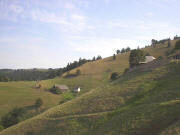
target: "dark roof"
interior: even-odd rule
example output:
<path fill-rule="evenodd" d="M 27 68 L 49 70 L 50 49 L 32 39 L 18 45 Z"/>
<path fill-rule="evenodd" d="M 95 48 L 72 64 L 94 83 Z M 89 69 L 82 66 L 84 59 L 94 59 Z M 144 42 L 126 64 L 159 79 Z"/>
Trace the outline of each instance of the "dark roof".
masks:
<path fill-rule="evenodd" d="M 68 86 L 64 85 L 60 85 L 57 84 L 54 86 L 60 89 L 67 90 L 69 89 Z"/>

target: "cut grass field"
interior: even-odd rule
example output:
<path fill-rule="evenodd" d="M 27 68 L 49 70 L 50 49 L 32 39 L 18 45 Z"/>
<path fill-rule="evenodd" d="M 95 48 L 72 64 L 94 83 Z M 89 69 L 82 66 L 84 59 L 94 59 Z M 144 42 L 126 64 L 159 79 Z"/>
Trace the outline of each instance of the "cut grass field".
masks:
<path fill-rule="evenodd" d="M 107 135 L 162 135 L 171 134 L 176 135 L 180 134 L 180 127 L 179 123 L 180 119 L 180 87 L 179 83 L 180 77 L 180 63 L 177 61 L 171 62 L 165 65 L 160 66 L 150 70 L 143 71 L 139 68 L 123 76 L 124 69 L 128 67 L 128 59 L 129 53 L 125 53 L 123 54 L 117 55 L 117 59 L 113 62 L 112 57 L 106 58 L 102 60 L 84 64 L 84 65 L 78 68 L 81 70 L 81 75 L 74 78 L 57 78 L 50 80 L 41 81 L 43 89 L 47 89 L 56 83 L 62 83 L 67 85 L 72 89 L 75 85 L 79 85 L 83 88 L 81 93 L 75 98 L 67 102 L 52 108 L 37 116 L 20 123 L 1 132 L 0 135 L 55 135 L 59 134 L 64 135 L 102 135 L 100 134 Z M 171 48 L 167 48 L 167 44 L 162 44 L 155 48 L 149 47 L 144 49 L 156 58 L 159 56 L 168 57 L 164 54 Z M 109 77 L 112 72 L 119 72 L 119 78 L 113 82 L 109 81 Z M 74 73 L 77 69 L 70 71 L 70 73 Z M 46 94 L 46 90 L 42 92 Z M 58 96 L 59 100 L 62 96 Z M 30 85 L 29 81 L 28 85 Z"/>

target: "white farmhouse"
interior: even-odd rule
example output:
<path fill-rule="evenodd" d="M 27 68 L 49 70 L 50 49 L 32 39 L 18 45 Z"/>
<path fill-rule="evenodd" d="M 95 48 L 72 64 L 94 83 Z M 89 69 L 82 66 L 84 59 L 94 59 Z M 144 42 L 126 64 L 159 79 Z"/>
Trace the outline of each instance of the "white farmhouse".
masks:
<path fill-rule="evenodd" d="M 79 93 L 80 91 L 80 87 L 75 87 L 74 92 Z"/>

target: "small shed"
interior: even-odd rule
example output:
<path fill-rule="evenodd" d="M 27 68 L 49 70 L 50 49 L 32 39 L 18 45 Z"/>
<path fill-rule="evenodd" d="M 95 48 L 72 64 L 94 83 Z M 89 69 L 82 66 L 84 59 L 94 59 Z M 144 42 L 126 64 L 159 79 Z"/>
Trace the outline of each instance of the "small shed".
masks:
<path fill-rule="evenodd" d="M 68 91 L 69 90 L 68 86 L 64 85 L 55 84 L 54 87 L 54 88 L 59 89 L 62 93 Z"/>
<path fill-rule="evenodd" d="M 156 59 L 155 57 L 151 56 L 145 56 L 145 61 L 139 63 L 141 64 L 145 64 L 150 62 Z"/>
<path fill-rule="evenodd" d="M 79 93 L 81 89 L 79 88 L 81 87 L 75 87 L 74 90 L 74 92 Z"/>

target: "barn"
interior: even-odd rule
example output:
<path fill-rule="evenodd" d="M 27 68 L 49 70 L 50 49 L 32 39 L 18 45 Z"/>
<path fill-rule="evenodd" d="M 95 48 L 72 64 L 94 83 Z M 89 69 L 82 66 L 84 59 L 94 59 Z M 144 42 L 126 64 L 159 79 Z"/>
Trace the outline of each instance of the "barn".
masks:
<path fill-rule="evenodd" d="M 54 88 L 59 90 L 63 93 L 69 90 L 68 86 L 64 85 L 55 84 L 54 87 Z"/>

